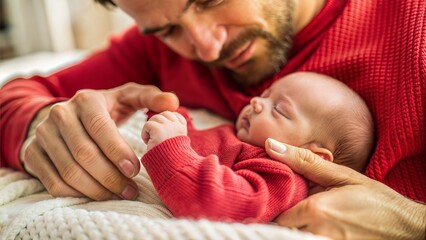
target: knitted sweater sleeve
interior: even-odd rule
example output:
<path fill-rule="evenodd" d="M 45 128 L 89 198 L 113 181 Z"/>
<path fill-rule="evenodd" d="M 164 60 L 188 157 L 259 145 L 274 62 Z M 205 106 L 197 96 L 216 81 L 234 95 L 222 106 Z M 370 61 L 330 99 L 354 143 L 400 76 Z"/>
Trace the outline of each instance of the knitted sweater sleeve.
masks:
<path fill-rule="evenodd" d="M 176 217 L 203 218 L 222 221 L 269 222 L 280 213 L 289 208 L 305 197 L 307 193 L 307 186 L 306 181 L 294 173 L 286 166 L 281 163 L 262 157 L 242 160 L 230 167 L 223 165 L 217 155 L 200 156 L 191 148 L 189 136 L 179 136 L 165 141 L 153 148 L 143 156 L 142 161 L 155 187 L 165 204 Z"/>
<path fill-rule="evenodd" d="M 87 59 L 74 65 L 45 77 L 38 76 L 34 76 L 30 78 L 21 78 L 13 80 L 4 85 L 0 90 L 0 96 L 1 116 L 0 120 L 1 152 L 0 168 L 6 166 L 17 169 L 22 169 L 19 160 L 19 152 L 24 139 L 26 138 L 27 130 L 31 121 L 39 110 L 45 106 L 56 102 L 65 100 L 71 97 L 80 89 L 106 89 L 118 86 L 130 81 L 149 84 L 153 82 L 155 78 L 153 74 L 149 69 L 155 69 L 149 65 L 153 62 L 139 56 L 146 56 L 150 54 L 144 50 L 150 47 L 150 38 L 142 39 L 136 28 L 131 28 L 125 34 L 111 38 L 111 43 L 109 48 L 94 54 Z"/>

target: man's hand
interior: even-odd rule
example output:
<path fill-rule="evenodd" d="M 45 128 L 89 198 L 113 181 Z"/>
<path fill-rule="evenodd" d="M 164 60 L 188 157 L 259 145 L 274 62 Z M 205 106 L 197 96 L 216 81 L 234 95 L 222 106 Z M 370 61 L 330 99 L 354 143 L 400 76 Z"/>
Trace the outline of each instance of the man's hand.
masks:
<path fill-rule="evenodd" d="M 165 140 L 171 138 L 178 136 L 187 135 L 187 124 L 185 119 L 180 113 L 174 112 L 165 111 L 150 118 L 144 126 L 141 135 L 143 140 L 147 145 L 147 150 L 149 150 Z"/>
<path fill-rule="evenodd" d="M 85 90 L 77 92 L 70 100 L 52 105 L 49 109 L 43 109 L 44 115 L 41 123 L 35 127 L 35 135 L 26 147 L 23 160 L 25 169 L 31 174 L 39 179 L 51 194 L 58 197 L 72 196 L 77 197 L 86 196 L 95 200 L 106 200 L 114 198 L 134 199 L 138 193 L 136 184 L 130 178 L 135 176 L 139 172 L 140 162 L 132 150 L 119 133 L 116 125 L 126 120 L 138 109 L 147 108 L 153 111 L 176 110 L 179 104 L 177 97 L 170 93 L 164 93 L 154 86 L 143 86 L 134 83 L 130 83 L 110 90 Z"/>
<path fill-rule="evenodd" d="M 323 187 L 324 191 L 310 196 L 282 214 L 275 220 L 279 225 L 294 228 L 337 239 L 425 239 L 425 226 L 426 206 L 407 199 L 382 183 L 371 179 L 347 167 L 335 164 L 324 160 L 307 149 L 298 148 L 269 139 L 265 143 L 265 148 L 270 157 L 283 162 L 296 172 Z"/>

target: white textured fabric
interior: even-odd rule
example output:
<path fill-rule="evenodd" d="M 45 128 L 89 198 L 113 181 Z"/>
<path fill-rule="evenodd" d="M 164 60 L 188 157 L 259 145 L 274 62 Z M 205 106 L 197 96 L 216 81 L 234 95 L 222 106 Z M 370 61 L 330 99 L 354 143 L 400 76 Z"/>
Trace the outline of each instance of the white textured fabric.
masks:
<path fill-rule="evenodd" d="M 317 236 L 268 224 L 246 224 L 213 222 L 205 220 L 194 221 L 186 219 L 175 219 L 161 201 L 143 167 L 139 174 L 134 179 L 139 189 L 138 201 L 115 200 L 99 202 L 92 201 L 86 198 L 54 198 L 48 194 L 40 182 L 23 173 L 7 169 L 0 169 L 0 239 L 115 239 L 119 240 L 130 239 L 210 239 L 214 240 L 227 239 L 233 240 L 246 239 L 324 239 Z M 140 137 L 141 128 L 146 120 L 144 112 L 137 112 L 127 123 L 120 128 L 120 132 L 129 143 L 139 157 L 147 150 Z M 225 121 L 205 111 L 191 109 L 190 113 L 197 128 L 207 128 L 225 122 Z"/>

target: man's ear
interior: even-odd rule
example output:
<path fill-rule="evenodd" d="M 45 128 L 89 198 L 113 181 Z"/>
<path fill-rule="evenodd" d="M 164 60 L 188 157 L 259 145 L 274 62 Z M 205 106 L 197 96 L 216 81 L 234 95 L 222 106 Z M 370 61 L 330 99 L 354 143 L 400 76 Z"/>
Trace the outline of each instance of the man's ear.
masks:
<path fill-rule="evenodd" d="M 328 149 L 319 145 L 318 143 L 310 143 L 304 146 L 303 147 L 308 149 L 322 158 L 328 161 L 332 162 L 334 161 L 334 157 L 331 151 Z"/>

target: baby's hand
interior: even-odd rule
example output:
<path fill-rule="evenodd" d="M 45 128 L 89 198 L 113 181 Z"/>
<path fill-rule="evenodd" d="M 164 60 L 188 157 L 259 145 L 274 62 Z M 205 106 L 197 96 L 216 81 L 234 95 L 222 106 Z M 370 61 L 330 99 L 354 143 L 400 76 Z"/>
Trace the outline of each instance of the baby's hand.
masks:
<path fill-rule="evenodd" d="M 155 115 L 148 120 L 142 130 L 142 134 L 141 135 L 143 140 L 147 145 L 147 150 L 149 150 L 158 144 L 167 139 L 172 138 L 178 136 L 187 135 L 187 125 L 185 118 L 180 114 L 176 112 L 166 111 Z"/>

